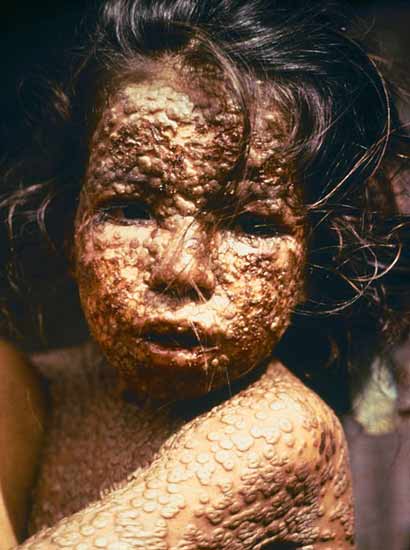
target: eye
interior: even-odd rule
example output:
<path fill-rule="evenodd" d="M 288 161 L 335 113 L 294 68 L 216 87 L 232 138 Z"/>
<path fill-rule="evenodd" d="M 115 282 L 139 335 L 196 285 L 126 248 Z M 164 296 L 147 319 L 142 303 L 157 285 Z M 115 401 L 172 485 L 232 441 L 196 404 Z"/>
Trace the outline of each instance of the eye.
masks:
<path fill-rule="evenodd" d="M 244 212 L 237 217 L 235 225 L 236 229 L 245 234 L 262 237 L 273 237 L 284 234 L 287 232 L 285 227 L 272 217 L 268 216 L 260 215 L 249 212 Z"/>
<path fill-rule="evenodd" d="M 115 204 L 102 208 L 106 217 L 118 221 L 147 221 L 152 219 L 150 208 L 144 203 L 140 201 L 132 201 L 128 202 Z"/>

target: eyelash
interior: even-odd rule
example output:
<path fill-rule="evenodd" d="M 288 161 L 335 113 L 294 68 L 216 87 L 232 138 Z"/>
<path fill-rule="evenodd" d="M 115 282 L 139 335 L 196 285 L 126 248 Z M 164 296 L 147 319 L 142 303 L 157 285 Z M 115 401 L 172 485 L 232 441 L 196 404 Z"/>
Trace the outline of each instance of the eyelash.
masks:
<path fill-rule="evenodd" d="M 102 208 L 102 215 L 105 220 L 113 221 L 115 223 L 124 223 L 122 224 L 133 223 L 139 221 L 148 221 L 152 220 L 152 217 L 150 209 L 143 201 L 131 201 L 127 203 L 121 202 L 117 204 L 112 204 Z"/>
<path fill-rule="evenodd" d="M 278 236 L 287 233 L 286 228 L 270 216 L 261 215 L 250 212 L 244 212 L 236 217 L 234 227 L 242 233 L 249 235 L 269 238 Z"/>

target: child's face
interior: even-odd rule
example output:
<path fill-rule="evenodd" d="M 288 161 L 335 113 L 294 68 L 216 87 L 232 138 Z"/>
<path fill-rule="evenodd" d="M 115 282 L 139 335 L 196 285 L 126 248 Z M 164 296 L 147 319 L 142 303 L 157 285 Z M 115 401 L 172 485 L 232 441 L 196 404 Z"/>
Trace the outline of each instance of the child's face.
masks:
<path fill-rule="evenodd" d="M 124 86 L 103 113 L 92 140 L 90 160 L 76 222 L 76 251 L 77 275 L 83 307 L 92 332 L 111 364 L 119 370 L 130 387 L 139 393 L 147 393 L 161 400 L 196 396 L 238 377 L 257 365 L 268 356 L 288 325 L 291 312 L 302 296 L 306 242 L 301 195 L 291 173 L 272 152 L 281 136 L 280 120 L 270 101 L 261 102 L 250 153 L 249 173 L 245 182 L 235 186 L 228 185 L 229 173 L 238 155 L 242 126 L 240 114 L 221 80 L 199 77 L 187 84 L 177 68 L 169 68 L 156 78 Z"/>

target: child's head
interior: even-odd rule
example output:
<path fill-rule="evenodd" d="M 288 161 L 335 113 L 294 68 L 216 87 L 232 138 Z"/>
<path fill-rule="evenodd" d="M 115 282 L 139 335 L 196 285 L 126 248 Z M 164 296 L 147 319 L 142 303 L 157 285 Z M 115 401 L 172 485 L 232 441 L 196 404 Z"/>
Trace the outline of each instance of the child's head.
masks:
<path fill-rule="evenodd" d="M 351 37 L 340 18 L 324 4 L 286 1 L 137 1 L 115 0 L 104 4 L 88 53 L 63 92 L 55 93 L 55 106 L 64 117 L 55 159 L 48 163 L 49 179 L 34 189 L 27 186 L 7 202 L 20 205 L 54 193 L 64 197 L 63 208 L 74 207 L 82 185 L 75 225 L 74 261 L 84 308 L 93 333 L 109 357 L 139 386 L 146 384 L 159 394 L 171 369 L 180 370 L 181 392 L 194 394 L 225 382 L 226 366 L 230 376 L 237 377 L 269 355 L 292 320 L 292 325 L 278 351 L 284 356 L 298 347 L 308 356 L 308 342 L 321 326 L 320 338 L 315 340 L 313 356 L 329 357 L 335 348 L 346 360 L 348 336 L 358 324 L 377 336 L 398 326 L 390 312 L 401 304 L 387 293 L 385 273 L 394 268 L 400 241 L 385 220 L 396 216 L 390 177 L 398 164 L 395 160 L 398 122 L 388 87 L 373 61 Z M 56 203 L 50 210 L 49 232 L 62 225 Z M 189 367 L 198 364 L 206 375 L 191 378 Z M 131 373 L 135 362 L 145 365 L 140 378 Z M 175 347 L 186 345 L 188 352 L 174 352 Z M 205 350 L 195 346 L 199 337 Z M 157 374 L 148 367 L 157 364 Z"/>
<path fill-rule="evenodd" d="M 290 169 L 285 169 L 273 150 L 283 131 L 283 122 L 267 86 L 263 84 L 253 103 L 255 132 L 247 156 L 247 175 L 238 182 L 234 180 L 233 171 L 240 153 L 243 124 L 240 107 L 233 99 L 228 86 L 210 67 L 197 70 L 182 64 L 175 55 L 161 57 L 146 71 L 120 87 L 104 108 L 91 141 L 90 157 L 79 204 L 76 223 L 76 273 L 83 307 L 93 334 L 112 364 L 126 376 L 129 385 L 138 391 L 162 398 L 196 396 L 237 378 L 261 363 L 269 355 L 290 322 L 290 315 L 303 296 L 306 241 L 302 195 Z"/>

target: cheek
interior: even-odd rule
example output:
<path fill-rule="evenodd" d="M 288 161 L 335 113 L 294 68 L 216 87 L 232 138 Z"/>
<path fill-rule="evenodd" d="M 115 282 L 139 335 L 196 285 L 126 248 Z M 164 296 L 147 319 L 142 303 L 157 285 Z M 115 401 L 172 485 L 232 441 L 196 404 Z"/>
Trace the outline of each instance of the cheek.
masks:
<path fill-rule="evenodd" d="M 148 236 L 142 233 L 139 239 L 131 238 L 127 235 L 127 228 L 103 229 L 94 228 L 82 232 L 76 239 L 77 279 L 83 308 L 94 336 L 98 333 L 98 340 L 106 339 L 124 330 L 124 323 L 132 323 L 132 319 L 145 316 L 146 302 L 143 298 L 147 290 L 147 281 L 155 261 L 149 242 Z"/>
<path fill-rule="evenodd" d="M 249 334 L 251 338 L 271 338 L 278 340 L 288 325 L 292 311 L 302 297 L 304 284 L 303 277 L 305 256 L 303 244 L 289 237 L 265 250 L 257 250 L 252 253 L 242 254 L 233 248 L 222 255 L 223 259 L 220 263 L 222 270 L 221 283 L 231 302 L 235 304 L 236 313 L 235 326 L 237 333 Z"/>

